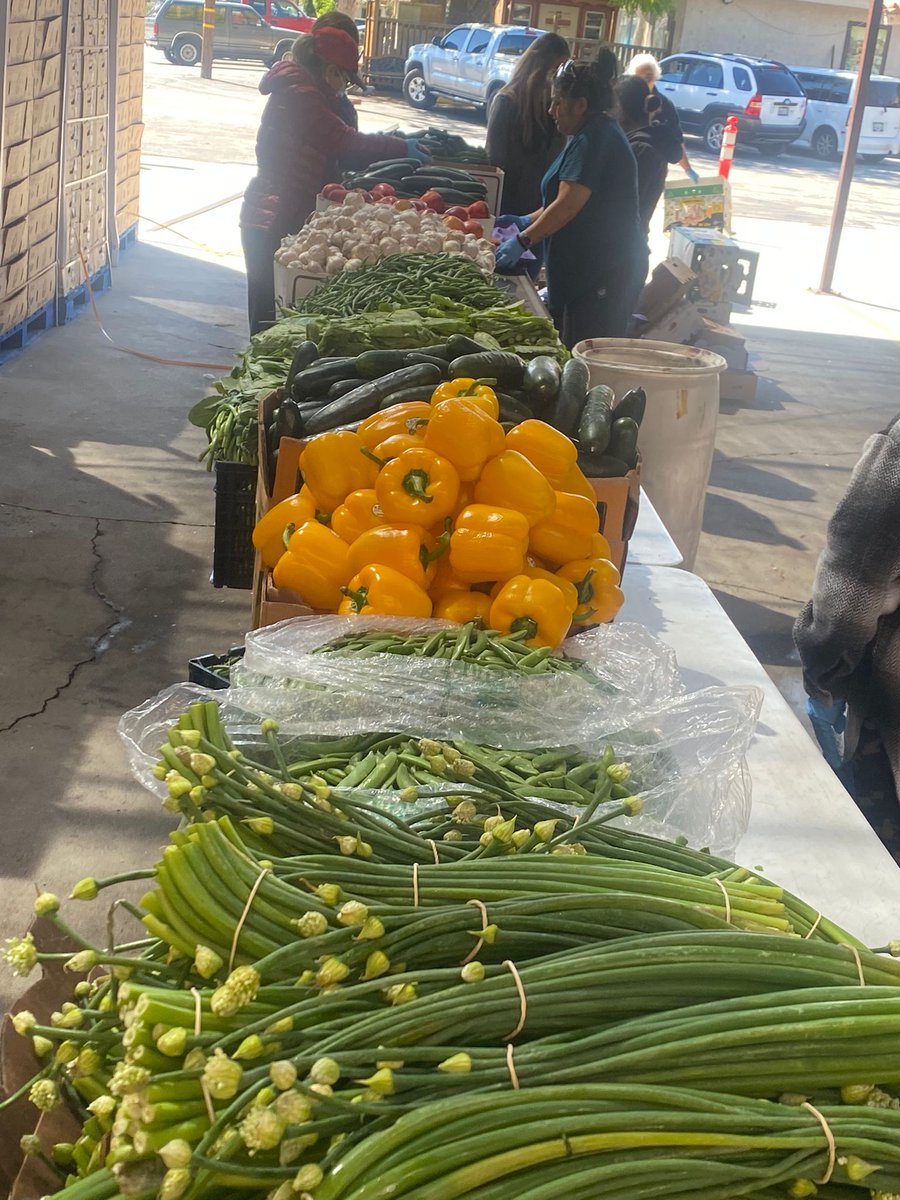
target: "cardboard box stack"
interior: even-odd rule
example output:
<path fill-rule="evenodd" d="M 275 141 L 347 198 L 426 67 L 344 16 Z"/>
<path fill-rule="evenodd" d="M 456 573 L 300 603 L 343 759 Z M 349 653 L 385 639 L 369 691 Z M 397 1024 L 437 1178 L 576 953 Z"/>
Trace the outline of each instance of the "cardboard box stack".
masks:
<path fill-rule="evenodd" d="M 6 40 L 5 94 L 2 98 L 3 130 L 2 196 L 0 200 L 0 337 L 36 314 L 55 296 L 56 236 L 60 168 L 59 117 L 61 102 L 61 68 L 62 0 L 9 0 Z"/>
<path fill-rule="evenodd" d="M 138 0 L 120 0 L 118 9 L 116 75 L 115 217 L 117 238 L 121 239 L 138 223 L 141 144 L 143 131 L 142 107 L 144 45 L 144 17 L 145 5 Z"/>
<path fill-rule="evenodd" d="M 725 358 L 728 366 L 720 378 L 720 394 L 723 399 L 747 403 L 755 398 L 757 377 L 751 369 L 744 339 L 729 323 L 734 304 L 748 305 L 751 301 L 758 260 L 756 252 L 745 250 L 732 240 L 716 230 L 676 226 L 670 233 L 669 257 L 655 269 L 638 302 L 638 312 L 643 319 L 638 336 L 654 340 L 694 345 L 715 351 Z"/>
<path fill-rule="evenodd" d="M 86 271 L 92 278 L 109 263 L 107 233 L 110 68 L 107 6 L 104 0 L 68 0 L 65 101 L 63 128 L 63 255 L 60 274 L 60 293 L 65 296 L 84 283 Z"/>

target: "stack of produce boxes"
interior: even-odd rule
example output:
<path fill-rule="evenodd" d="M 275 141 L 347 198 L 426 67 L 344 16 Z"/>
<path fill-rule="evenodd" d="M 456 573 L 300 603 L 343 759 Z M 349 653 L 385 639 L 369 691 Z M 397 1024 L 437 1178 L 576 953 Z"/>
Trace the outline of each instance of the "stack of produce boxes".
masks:
<path fill-rule="evenodd" d="M 55 295 L 56 227 L 59 181 L 59 118 L 61 99 L 61 49 L 62 19 L 61 0 L 11 0 L 7 25 L 2 178 L 3 182 L 0 242 L 0 332 L 4 348 L 18 348 L 31 324 L 44 329 L 49 317 L 41 311 Z"/>
<path fill-rule="evenodd" d="M 138 220 L 138 209 L 141 141 L 143 132 L 141 99 L 143 87 L 144 21 L 142 5 L 133 0 L 122 0 L 118 8 L 116 74 L 115 136 L 116 140 L 115 210 L 116 234 L 120 241 L 132 235 Z"/>
<path fill-rule="evenodd" d="M 60 292 L 67 298 L 85 283 L 85 273 L 97 281 L 108 268 L 107 223 L 109 120 L 109 32 L 106 6 L 95 0 L 70 0 L 68 16 L 64 135 L 64 255 L 61 267 Z"/>

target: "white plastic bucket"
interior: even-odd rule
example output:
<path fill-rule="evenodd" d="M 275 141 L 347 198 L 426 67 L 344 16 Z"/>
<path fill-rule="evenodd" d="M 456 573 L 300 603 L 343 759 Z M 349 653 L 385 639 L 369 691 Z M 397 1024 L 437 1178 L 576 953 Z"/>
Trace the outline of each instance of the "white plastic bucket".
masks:
<path fill-rule="evenodd" d="M 589 367 L 591 387 L 602 383 L 612 388 L 618 400 L 630 389 L 642 386 L 647 396 L 647 407 L 639 438 L 642 465 L 641 482 L 683 556 L 685 568 L 692 569 L 697 552 L 702 525 L 705 495 L 712 463 L 719 402 L 719 373 L 727 367 L 724 358 L 710 351 L 671 343 L 628 339 L 588 339 L 575 345 L 572 353 Z"/>

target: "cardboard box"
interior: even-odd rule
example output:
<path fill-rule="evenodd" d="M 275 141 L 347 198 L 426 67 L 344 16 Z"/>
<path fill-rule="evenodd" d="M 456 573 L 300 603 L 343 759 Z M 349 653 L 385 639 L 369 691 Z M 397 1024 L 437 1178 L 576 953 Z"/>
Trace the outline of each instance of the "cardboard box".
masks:
<path fill-rule="evenodd" d="M 10 295 L 18 291 L 26 285 L 28 277 L 28 267 L 29 257 L 27 251 L 17 258 L 0 267 L 0 295 Z"/>
<path fill-rule="evenodd" d="M 748 355 L 744 338 L 734 329 L 717 323 L 707 318 L 703 318 L 703 331 L 696 345 L 715 351 L 722 356 L 730 369 L 738 371 L 747 371 Z"/>
<path fill-rule="evenodd" d="M 41 42 L 40 57 L 48 57 L 61 51 L 62 17 L 53 17 L 39 24 L 37 28 L 41 31 Z"/>
<path fill-rule="evenodd" d="M 649 340 L 679 344 L 694 344 L 703 331 L 703 320 L 690 300 L 685 299 L 679 302 L 676 306 L 655 322 L 641 329 L 640 336 Z"/>
<path fill-rule="evenodd" d="M 728 302 L 712 303 L 700 300 L 695 300 L 694 305 L 698 313 L 704 318 L 723 326 L 727 326 L 730 321 L 733 306 Z"/>
<path fill-rule="evenodd" d="M 60 17 L 63 10 L 63 0 L 36 0 L 35 11 L 35 17 L 39 19 Z"/>
<path fill-rule="evenodd" d="M 145 20 L 142 12 L 140 15 L 133 15 L 131 21 L 131 39 L 132 44 L 138 44 L 143 48 L 145 33 Z M 143 52 L 140 59 L 143 63 Z"/>
<path fill-rule="evenodd" d="M 27 289 L 23 288 L 19 293 L 8 297 L 5 293 L 0 293 L 4 298 L 0 300 L 0 333 L 5 332 L 24 321 L 28 314 Z"/>
<path fill-rule="evenodd" d="M 27 287 L 29 312 L 34 313 L 55 298 L 56 290 L 56 273 L 55 264 L 39 275 L 29 280 Z"/>
<path fill-rule="evenodd" d="M 0 229 L 0 263 L 5 264 L 23 254 L 29 248 L 29 219 L 26 217 L 6 228 Z"/>
<path fill-rule="evenodd" d="M 54 198 L 58 195 L 59 177 L 58 165 L 51 165 L 32 175 L 29 180 L 29 204 L 32 209 Z"/>
<path fill-rule="evenodd" d="M 7 227 L 29 213 L 29 193 L 30 181 L 26 179 L 2 189 L 2 225 Z"/>
<path fill-rule="evenodd" d="M 8 20 L 11 22 L 19 22 L 32 21 L 35 19 L 36 7 L 36 0 L 9 0 Z"/>
<path fill-rule="evenodd" d="M 33 115 L 34 105 L 27 102 L 8 105 L 5 110 L 3 118 L 3 142 L 7 145 L 23 141 L 30 140 L 33 130 Z"/>
<path fill-rule="evenodd" d="M 31 247 L 29 254 L 29 267 L 28 271 L 29 277 L 34 277 L 44 272 L 55 263 L 56 255 L 56 235 L 51 235 L 42 241 Z"/>
<path fill-rule="evenodd" d="M 33 138 L 31 144 L 31 169 L 33 173 L 47 166 L 58 162 L 58 152 L 59 144 L 57 131 L 54 129 Z"/>
<path fill-rule="evenodd" d="M 36 99 L 60 90 L 62 61 L 60 54 L 54 54 L 35 65 L 38 69 L 35 76 L 34 95 Z"/>
<path fill-rule="evenodd" d="M 16 145 L 12 145 L 5 149 L 3 157 L 3 182 L 7 185 L 11 185 L 20 181 L 29 175 L 31 168 L 31 142 L 23 142 Z"/>
<path fill-rule="evenodd" d="M 25 101 L 31 100 L 34 94 L 34 81 L 35 77 L 34 64 L 29 62 L 8 66 L 6 72 L 6 103 L 12 105 Z"/>
<path fill-rule="evenodd" d="M 757 390 L 758 378 L 754 372 L 728 369 L 721 373 L 719 377 L 720 391 L 720 399 L 733 402 L 748 404 L 755 400 Z"/>
<path fill-rule="evenodd" d="M 58 218 L 58 202 L 54 199 L 38 207 L 32 207 L 28 217 L 29 231 L 29 238 L 31 243 L 39 242 L 56 231 Z"/>
<path fill-rule="evenodd" d="M 9 65 L 31 62 L 35 56 L 35 26 L 34 21 L 10 22 L 7 32 L 7 64 Z"/>
<path fill-rule="evenodd" d="M 499 214 L 503 212 L 502 199 L 504 172 L 501 168 L 480 164 L 465 164 L 440 162 L 435 160 L 434 165 L 439 166 L 444 165 L 458 170 L 463 169 L 486 186 L 485 202 L 491 214 Z"/>
<path fill-rule="evenodd" d="M 609 541 L 614 563 L 621 572 L 625 564 L 628 544 L 636 523 L 640 500 L 641 459 L 638 455 L 637 466 L 624 477 L 614 478 L 589 478 L 588 481 L 595 493 L 600 520 L 600 529 L 604 537 Z"/>
<path fill-rule="evenodd" d="M 32 136 L 37 136 L 51 130 L 56 130 L 60 123 L 61 96 L 57 91 L 34 101 L 32 108 L 33 114 L 33 121 Z"/>
<path fill-rule="evenodd" d="M 701 178 L 697 184 L 680 180 L 666 183 L 664 190 L 664 229 L 668 230 L 675 225 L 727 230 L 731 228 L 731 196 L 729 182 L 716 175 Z"/>
<path fill-rule="evenodd" d="M 637 303 L 636 311 L 647 319 L 649 324 L 658 320 L 678 304 L 686 295 L 695 278 L 693 272 L 679 259 L 667 258 L 655 267 L 648 282 L 644 286 Z"/>

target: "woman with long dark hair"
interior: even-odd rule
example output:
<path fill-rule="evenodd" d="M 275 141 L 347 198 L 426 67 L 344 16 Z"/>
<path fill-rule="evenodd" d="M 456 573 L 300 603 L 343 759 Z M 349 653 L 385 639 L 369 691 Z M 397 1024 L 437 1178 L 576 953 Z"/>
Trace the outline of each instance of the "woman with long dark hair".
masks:
<path fill-rule="evenodd" d="M 625 133 L 637 163 L 639 214 L 645 237 L 649 234 L 650 220 L 665 186 L 668 164 L 653 135 L 651 122 L 661 106 L 659 96 L 636 74 L 618 79 L 615 86 L 618 119 Z"/>
<path fill-rule="evenodd" d="M 566 62 L 557 70 L 552 86 L 550 112 L 561 134 L 569 140 L 542 180 L 542 208 L 515 218 L 521 232 L 500 245 L 496 262 L 500 270 L 512 269 L 532 243 L 545 242 L 549 308 L 564 343 L 569 347 L 588 337 L 623 337 L 647 271 L 648 249 L 639 224 L 636 163 L 622 128 L 608 113 L 614 106 L 613 84 L 618 64 L 610 49 L 602 48 L 595 63 Z"/>
<path fill-rule="evenodd" d="M 513 214 L 532 212 L 541 202 L 541 181 L 547 169 L 561 151 L 564 141 L 548 111 L 552 78 L 556 70 L 569 56 L 568 42 L 556 33 L 545 33 L 534 41 L 518 61 L 510 81 L 493 100 L 488 117 L 486 148 L 488 162 L 504 171 L 503 208 Z"/>

